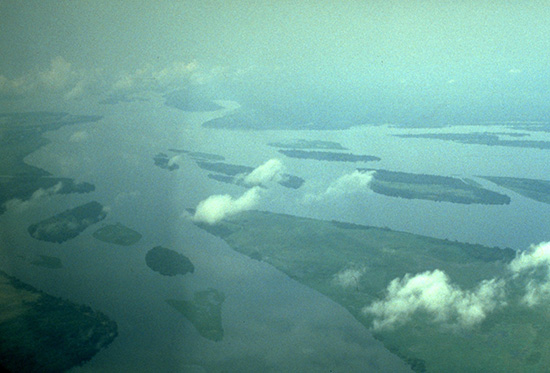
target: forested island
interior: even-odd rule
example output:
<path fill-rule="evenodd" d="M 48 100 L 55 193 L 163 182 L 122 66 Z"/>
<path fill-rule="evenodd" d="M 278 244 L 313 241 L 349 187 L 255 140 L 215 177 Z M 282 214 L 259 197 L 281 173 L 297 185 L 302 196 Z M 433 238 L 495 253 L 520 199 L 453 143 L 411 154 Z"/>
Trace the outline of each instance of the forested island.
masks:
<path fill-rule="evenodd" d="M 187 273 L 194 273 L 194 266 L 187 256 L 167 248 L 161 246 L 157 246 L 147 252 L 145 259 L 148 267 L 153 270 L 165 276 L 185 275 Z"/>
<path fill-rule="evenodd" d="M 310 159 L 322 161 L 354 162 L 363 162 L 378 161 L 382 160 L 378 157 L 369 155 L 357 155 L 350 153 L 333 152 L 317 151 L 308 151 L 302 150 L 292 149 L 290 150 L 279 150 L 278 152 L 288 157 L 302 159 Z"/>
<path fill-rule="evenodd" d="M 41 221 L 28 227 L 28 231 L 31 236 L 36 239 L 51 242 L 61 243 L 77 236 L 89 226 L 103 220 L 107 214 L 102 206 L 99 202 L 94 201 L 78 206 L 60 213 L 54 216 Z"/>
<path fill-rule="evenodd" d="M 218 162 L 196 161 L 197 165 L 202 169 L 215 172 L 215 174 L 209 174 L 208 176 L 213 179 L 219 181 L 247 187 L 243 177 L 253 171 L 254 167 Z M 281 175 L 282 179 L 277 182 L 281 185 L 288 188 L 297 189 L 301 187 L 304 182 L 302 178 L 285 173 Z"/>
<path fill-rule="evenodd" d="M 399 356 L 418 372 L 438 372 L 461 371 L 467 372 L 544 371 L 550 363 L 550 357 L 546 352 L 550 346 L 550 330 L 539 327 L 550 322 L 546 300 L 538 306 L 527 306 L 522 299 L 531 279 L 513 276 L 511 269 L 516 256 L 515 251 L 434 238 L 387 229 L 333 221 L 326 221 L 258 211 L 250 211 L 241 213 L 214 225 L 195 223 L 200 227 L 223 240 L 237 252 L 270 264 L 297 281 L 319 291 L 344 307 L 392 352 Z M 403 301 L 393 308 L 392 296 Z M 381 307 L 387 307 L 385 313 L 380 312 Z"/>
<path fill-rule="evenodd" d="M 89 306 L 80 305 L 48 295 L 0 271 L 0 370 L 14 372 L 61 372 L 83 364 L 112 342 L 117 335 L 117 324 L 102 313 L 92 310 Z"/>
<path fill-rule="evenodd" d="M 26 112 L 24 113 L 0 113 L 0 120 L 0 165 L 0 214 L 6 211 L 5 203 L 11 199 L 18 199 L 24 201 L 29 200 L 35 192 L 42 189 L 46 193 L 59 193 L 63 194 L 72 193 L 87 193 L 92 191 L 96 188 L 90 183 L 75 183 L 72 179 L 52 177 L 47 171 L 24 163 L 24 158 L 41 147 L 49 143 L 49 140 L 42 136 L 44 132 L 58 129 L 62 126 L 99 121 L 102 117 L 98 116 L 71 115 L 67 113 L 51 112 Z"/>
<path fill-rule="evenodd" d="M 500 186 L 511 190 L 523 196 L 543 203 L 550 204 L 550 181 L 545 180 L 522 178 L 506 177 L 484 176 L 481 177 L 492 182 Z"/>
<path fill-rule="evenodd" d="M 127 227 L 120 223 L 115 223 L 117 224 L 107 225 L 100 228 L 93 233 L 93 237 L 101 241 L 108 243 L 112 243 L 118 245 L 124 246 L 128 246 L 132 245 L 136 243 L 142 238 L 141 234 Z"/>
<path fill-rule="evenodd" d="M 409 199 L 419 199 L 430 200 L 439 202 L 443 201 L 448 202 L 466 204 L 484 204 L 501 205 L 510 203 L 510 197 L 481 187 L 478 184 L 457 178 L 445 176 L 420 174 L 409 173 L 376 169 L 363 168 L 359 171 L 374 171 L 373 179 L 369 185 L 372 191 L 384 195 Z"/>
<path fill-rule="evenodd" d="M 217 104 L 200 93 L 198 89 L 180 89 L 165 95 L 165 105 L 184 111 L 197 112 L 214 111 L 224 108 Z"/>
<path fill-rule="evenodd" d="M 285 149 L 303 149 L 336 150 L 347 150 L 339 143 L 331 141 L 315 140 L 309 140 L 299 139 L 297 140 L 278 142 L 272 142 L 268 143 L 268 146 Z"/>
<path fill-rule="evenodd" d="M 192 301 L 169 299 L 165 301 L 176 310 L 187 318 L 194 326 L 202 337 L 214 341 L 222 341 L 224 334 L 221 310 L 225 297 L 224 293 L 212 288 L 203 291 L 195 292 Z"/>

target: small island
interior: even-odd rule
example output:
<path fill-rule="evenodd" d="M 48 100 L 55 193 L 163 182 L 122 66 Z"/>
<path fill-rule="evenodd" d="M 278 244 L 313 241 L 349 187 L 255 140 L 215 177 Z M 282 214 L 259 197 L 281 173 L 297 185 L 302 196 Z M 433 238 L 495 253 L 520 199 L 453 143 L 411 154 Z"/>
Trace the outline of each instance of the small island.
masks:
<path fill-rule="evenodd" d="M 221 292 L 212 288 L 203 291 L 195 292 L 194 296 L 192 301 L 169 299 L 165 301 L 172 307 L 187 318 L 197 330 L 202 337 L 214 341 L 221 341 L 224 335 L 224 331 L 222 325 L 222 319 L 221 308 L 226 296 Z"/>
<path fill-rule="evenodd" d="M 224 161 L 225 157 L 215 154 L 202 152 L 190 151 L 182 149 L 176 149 L 172 148 L 167 150 L 179 154 L 186 154 L 191 158 L 195 160 L 216 161 Z"/>
<path fill-rule="evenodd" d="M 512 140 L 500 139 L 503 135 L 511 137 L 524 137 L 529 136 L 528 134 L 518 133 L 501 133 L 479 132 L 475 132 L 471 133 L 439 133 L 417 134 L 398 134 L 392 136 L 404 138 L 418 138 L 433 139 L 449 141 L 465 144 L 472 144 L 492 146 L 499 146 L 523 148 L 544 149 L 550 149 L 550 141 L 526 140 Z"/>
<path fill-rule="evenodd" d="M 141 234 L 127 227 L 120 223 L 118 223 L 111 225 L 107 225 L 98 229 L 92 234 L 94 238 L 107 243 L 112 243 L 118 245 L 124 246 L 128 246 L 132 245 L 136 243 L 142 238 Z"/>
<path fill-rule="evenodd" d="M 299 139 L 292 141 L 274 142 L 268 143 L 268 146 L 284 149 L 307 149 L 330 150 L 347 150 L 339 143 L 331 141 L 315 140 L 309 140 Z"/>
<path fill-rule="evenodd" d="M 350 153 L 331 152 L 319 151 L 313 151 L 297 150 L 294 149 L 290 150 L 279 150 L 279 153 L 283 154 L 288 157 L 302 159 L 309 159 L 323 161 L 353 162 L 363 162 L 378 161 L 382 160 L 378 157 L 369 155 L 357 155 Z"/>
<path fill-rule="evenodd" d="M 510 197 L 506 195 L 485 189 L 474 183 L 467 180 L 451 177 L 435 175 L 417 174 L 376 169 L 370 169 L 364 168 L 359 171 L 374 171 L 373 178 L 369 185 L 370 189 L 376 193 L 388 196 L 410 199 L 421 199 L 442 202 L 447 202 L 465 204 L 474 204 L 501 205 L 510 203 Z"/>
<path fill-rule="evenodd" d="M 253 167 L 232 164 L 220 162 L 196 161 L 197 165 L 202 169 L 215 172 L 217 174 L 209 174 L 208 177 L 217 181 L 234 184 L 239 186 L 248 187 L 244 181 L 242 176 L 246 175 L 253 171 Z M 298 189 L 303 185 L 304 179 L 296 176 L 284 173 L 278 183 L 287 188 Z"/>
<path fill-rule="evenodd" d="M 89 226 L 103 220 L 107 215 L 102 205 L 96 201 L 92 201 L 83 205 L 68 210 L 35 224 L 29 225 L 28 231 L 33 238 L 44 241 L 51 242 L 61 243 L 76 237 Z"/>
<path fill-rule="evenodd" d="M 483 176 L 481 177 L 503 187 L 513 191 L 523 196 L 543 203 L 550 204 L 550 181 L 544 180 L 523 178 L 505 177 Z"/>
<path fill-rule="evenodd" d="M 102 313 L 92 310 L 89 306 L 80 305 L 48 295 L 0 271 L 0 370 L 14 372 L 61 372 L 82 364 L 89 360 L 102 349 L 107 347 L 117 336 L 117 324 Z"/>
<path fill-rule="evenodd" d="M 187 273 L 194 273 L 194 266 L 188 257 L 180 253 L 161 246 L 157 246 L 147 252 L 145 259 L 148 267 L 153 270 L 165 276 L 185 275 Z"/>
<path fill-rule="evenodd" d="M 163 169 L 170 170 L 168 171 L 173 171 L 179 169 L 179 165 L 175 163 L 171 163 L 169 158 L 167 154 L 163 153 L 158 153 L 153 159 L 155 165 Z"/>
<path fill-rule="evenodd" d="M 166 101 L 165 102 L 166 105 L 183 111 L 194 112 L 200 112 L 215 111 L 224 108 L 209 99 L 195 89 L 181 89 L 170 93 L 165 96 Z"/>

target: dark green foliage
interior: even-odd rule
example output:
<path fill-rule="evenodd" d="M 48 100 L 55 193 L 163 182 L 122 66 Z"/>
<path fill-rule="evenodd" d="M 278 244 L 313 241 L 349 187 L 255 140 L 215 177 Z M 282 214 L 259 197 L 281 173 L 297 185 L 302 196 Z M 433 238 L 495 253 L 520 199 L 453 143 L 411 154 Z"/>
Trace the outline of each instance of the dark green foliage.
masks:
<path fill-rule="evenodd" d="M 101 228 L 97 230 L 93 233 L 93 237 L 104 242 L 118 244 L 116 245 L 128 246 L 133 244 L 137 242 L 141 239 L 142 235 L 139 233 L 119 223 L 112 225 L 108 225 Z"/>
<path fill-rule="evenodd" d="M 44 241 L 61 243 L 77 236 L 89 226 L 102 220 L 106 217 L 106 213 L 100 203 L 93 201 L 86 204 L 68 210 L 35 224 L 29 226 L 28 231 L 33 238 Z"/>
<path fill-rule="evenodd" d="M 145 258 L 147 266 L 153 270 L 165 276 L 174 276 L 179 274 L 183 275 L 189 272 L 194 273 L 194 266 L 190 260 L 184 255 L 169 249 L 159 246 L 158 246 L 148 251 Z"/>
<path fill-rule="evenodd" d="M 268 143 L 269 146 L 274 147 L 289 149 L 326 149 L 343 150 L 347 149 L 340 144 L 336 142 L 319 140 L 305 140 L 301 139 L 299 140 L 284 142 L 276 142 Z"/>
<path fill-rule="evenodd" d="M 506 177 L 498 177 L 484 176 L 483 178 L 505 188 L 507 188 L 528 198 L 530 198 L 540 202 L 550 204 L 550 181 L 546 180 Z"/>
<path fill-rule="evenodd" d="M 19 314 L 5 319 L 0 324 L 0 367 L 12 372 L 60 372 L 82 364 L 90 359 L 102 349 L 111 343 L 117 335 L 117 324 L 102 313 L 94 311 L 89 307 L 72 303 L 43 293 L 1 272 L 2 281 L 9 281 L 10 291 L 23 290 L 37 296 L 37 300 L 30 302 L 26 301 Z M 9 306 L 5 304 L 0 306 L 0 320 L 2 315 L 2 309 L 9 313 Z"/>
<path fill-rule="evenodd" d="M 377 161 L 381 159 L 375 156 L 365 155 L 357 155 L 349 153 L 326 152 L 320 151 L 312 151 L 296 150 L 279 150 L 279 152 L 287 156 L 292 158 L 307 159 L 311 159 L 325 161 L 353 162 L 360 162 Z"/>

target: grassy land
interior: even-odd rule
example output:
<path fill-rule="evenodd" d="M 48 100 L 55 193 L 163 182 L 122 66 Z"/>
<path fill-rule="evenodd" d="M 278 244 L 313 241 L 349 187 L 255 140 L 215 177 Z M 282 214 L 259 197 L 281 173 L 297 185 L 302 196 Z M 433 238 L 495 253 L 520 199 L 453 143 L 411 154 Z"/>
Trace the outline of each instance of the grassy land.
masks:
<path fill-rule="evenodd" d="M 117 223 L 113 225 L 107 225 L 97 230 L 93 233 L 93 237 L 99 240 L 107 243 L 111 243 L 124 246 L 128 246 L 132 245 L 136 243 L 142 238 L 141 234 L 127 227 L 120 223 Z"/>
<path fill-rule="evenodd" d="M 511 190 L 519 194 L 537 201 L 550 204 L 550 181 L 546 180 L 506 177 L 498 177 L 484 176 L 483 178 L 492 182 L 500 186 Z"/>
<path fill-rule="evenodd" d="M 546 352 L 550 347 L 550 314 L 545 306 L 527 307 L 519 301 L 523 288 L 506 281 L 507 305 L 490 312 L 480 324 L 464 327 L 437 321 L 420 312 L 406 322 L 391 328 L 373 329 L 374 315 L 363 312 L 365 306 L 384 298 L 388 284 L 394 279 L 438 269 L 445 272 L 455 286 L 470 292 L 483 281 L 495 278 L 509 278 L 508 263 L 515 258 L 515 251 L 449 241 L 373 227 L 295 217 L 251 210 L 215 225 L 199 224 L 201 228 L 223 239 L 235 250 L 254 259 L 267 262 L 296 280 L 320 292 L 343 306 L 367 328 L 372 328 L 375 336 L 389 349 L 409 363 L 417 371 L 448 372 L 493 372 L 512 371 L 521 372 L 544 371 L 550 364 L 550 356 Z M 347 270 L 356 270 L 361 274 L 344 284 L 338 282 L 339 276 Z"/>

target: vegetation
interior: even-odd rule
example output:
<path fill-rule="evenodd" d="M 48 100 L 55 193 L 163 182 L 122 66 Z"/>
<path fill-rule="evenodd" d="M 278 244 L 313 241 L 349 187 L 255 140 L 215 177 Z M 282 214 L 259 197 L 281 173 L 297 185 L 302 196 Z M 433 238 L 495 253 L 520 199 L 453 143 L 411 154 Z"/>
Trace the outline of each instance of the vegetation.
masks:
<path fill-rule="evenodd" d="M 63 267 L 62 263 L 60 259 L 56 257 L 44 255 L 39 255 L 39 259 L 32 260 L 30 264 L 37 266 L 52 269 L 59 269 Z"/>
<path fill-rule="evenodd" d="M 93 237 L 99 240 L 104 242 L 111 243 L 119 245 L 126 246 L 132 245 L 136 243 L 142 238 L 141 234 L 125 226 L 120 223 L 117 223 L 113 225 L 107 225 L 97 230 L 93 233 Z"/>
<path fill-rule="evenodd" d="M 44 241 L 61 243 L 77 236 L 89 226 L 102 220 L 107 216 L 102 205 L 95 201 L 93 201 L 66 211 L 46 219 L 40 222 L 29 226 L 28 231 L 33 238 Z"/>
<path fill-rule="evenodd" d="M 522 140 L 505 140 L 500 138 L 500 135 L 505 135 L 513 137 L 523 137 L 528 136 L 527 134 L 505 133 L 492 133 L 484 132 L 480 133 L 476 132 L 474 133 L 442 133 L 420 134 L 411 134 L 393 135 L 397 137 L 408 138 L 420 138 L 446 140 L 466 144 L 476 144 L 492 146 L 501 146 L 525 148 L 546 149 L 550 149 L 550 141 Z"/>
<path fill-rule="evenodd" d="M 394 197 L 398 197 L 410 199 L 422 199 L 436 201 L 442 201 L 465 204 L 509 204 L 511 200 L 509 196 L 485 189 L 471 182 L 456 178 L 444 176 L 408 173 L 383 170 L 367 169 L 359 169 L 365 171 L 375 171 L 373 179 L 369 185 L 372 190 L 376 193 Z"/>
<path fill-rule="evenodd" d="M 533 199 L 540 202 L 550 204 L 550 181 L 544 180 L 522 178 L 504 177 L 484 176 L 483 178 L 492 182 L 500 186 L 511 190 L 525 197 Z"/>
<path fill-rule="evenodd" d="M 154 164 L 159 167 L 163 169 L 168 169 L 166 170 L 172 171 L 178 169 L 179 169 L 179 165 L 175 163 L 170 163 L 170 161 L 168 157 L 165 153 L 159 153 L 153 158 L 154 160 Z"/>
<path fill-rule="evenodd" d="M 202 152 L 194 152 L 181 149 L 175 149 L 171 148 L 173 149 L 168 149 L 169 151 L 174 152 L 180 154 L 187 154 L 187 155 L 195 160 L 216 161 L 224 161 L 225 159 L 226 158 L 220 155 Z"/>
<path fill-rule="evenodd" d="M 159 246 L 158 246 L 148 251 L 145 258 L 147 266 L 153 270 L 165 276 L 174 276 L 179 274 L 184 275 L 189 272 L 194 273 L 194 266 L 190 260 L 184 255 L 169 249 Z"/>
<path fill-rule="evenodd" d="M 219 105 L 204 97 L 197 93 L 197 90 L 187 89 L 183 89 L 172 92 L 164 97 L 166 98 L 165 105 L 173 107 L 184 111 L 196 112 L 213 111 L 218 110 L 224 108 Z"/>
<path fill-rule="evenodd" d="M 392 280 L 437 269 L 445 272 L 457 287 L 469 291 L 485 280 L 496 278 L 510 279 L 509 263 L 516 257 L 512 249 L 500 249 L 439 239 L 374 227 L 345 223 L 323 221 L 265 212 L 250 211 L 242 213 L 215 225 L 197 224 L 202 228 L 223 239 L 235 250 L 256 260 L 262 260 L 274 266 L 292 278 L 320 292 L 343 306 L 368 329 L 373 326 L 374 316 L 363 311 L 365 307 L 382 298 Z M 374 335 L 391 351 L 399 356 L 418 372 L 478 371 L 489 372 L 514 371 L 521 372 L 544 371 L 550 363 L 550 357 L 546 352 L 550 346 L 550 331 L 545 327 L 550 321 L 546 303 L 536 307 L 528 307 L 519 300 L 525 288 L 506 280 L 507 305 L 492 311 L 480 324 L 465 326 L 439 321 L 419 312 L 407 321 L 392 328 L 373 329 Z M 343 281 L 340 275 L 354 269 L 354 275 Z"/>
<path fill-rule="evenodd" d="M 194 326 L 202 337 L 206 338 L 213 341 L 222 341 L 224 334 L 222 323 L 221 308 L 226 296 L 212 287 L 203 291 L 195 292 L 192 301 L 169 299 L 166 300 L 167 303 L 187 318 Z"/>
<path fill-rule="evenodd" d="M 357 162 L 380 161 L 380 158 L 375 156 L 365 155 L 357 155 L 349 153 L 328 152 L 318 151 L 311 151 L 297 150 L 291 149 L 293 150 L 279 150 L 279 152 L 287 156 L 287 157 L 303 159 L 311 159 L 323 161 Z"/>
<path fill-rule="evenodd" d="M 60 372 L 82 364 L 87 361 L 112 342 L 117 335 L 117 325 L 105 315 L 86 306 L 81 306 L 46 294 L 0 271 L 0 367 L 1 371 L 22 372 Z"/>
<path fill-rule="evenodd" d="M 324 149 L 331 150 L 329 149 L 338 150 L 347 150 L 342 145 L 336 142 L 319 140 L 309 140 L 299 139 L 299 140 L 280 142 L 276 142 L 268 143 L 269 146 L 274 147 L 288 149 Z"/>
<path fill-rule="evenodd" d="M 234 184 L 236 185 L 247 186 L 241 176 L 248 174 L 255 169 L 251 167 L 220 162 L 196 161 L 197 165 L 202 169 L 215 172 L 217 174 L 209 174 L 208 176 L 213 179 L 222 182 Z M 285 173 L 281 175 L 282 179 L 278 181 L 279 184 L 288 188 L 297 189 L 301 187 L 304 182 L 302 178 Z"/>

